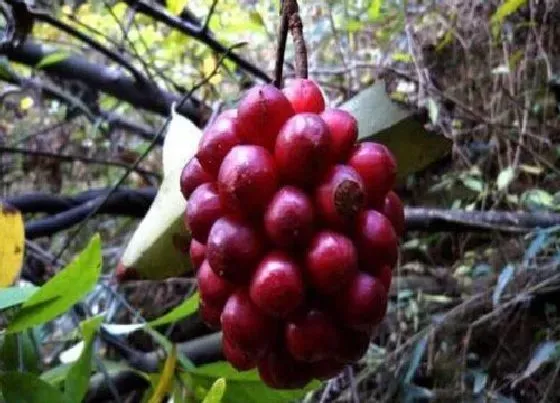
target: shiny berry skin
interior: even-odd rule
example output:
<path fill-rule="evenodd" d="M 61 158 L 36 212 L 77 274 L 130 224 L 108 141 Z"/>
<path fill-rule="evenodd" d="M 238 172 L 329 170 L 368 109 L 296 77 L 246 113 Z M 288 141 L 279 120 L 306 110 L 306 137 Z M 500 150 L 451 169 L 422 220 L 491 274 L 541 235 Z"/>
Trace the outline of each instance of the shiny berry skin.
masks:
<path fill-rule="evenodd" d="M 189 254 L 192 265 L 195 271 L 199 269 L 206 257 L 206 246 L 193 238 L 190 243 L 189 250 Z"/>
<path fill-rule="evenodd" d="M 386 195 L 393 187 L 396 181 L 397 165 L 394 157 L 387 147 L 381 144 L 370 142 L 363 142 L 355 147 L 347 163 L 354 168 L 360 175 L 364 182 L 370 208 L 375 208 L 383 205 Z"/>
<path fill-rule="evenodd" d="M 276 138 L 281 128 L 288 119 L 294 115 L 294 111 L 290 103 L 282 91 L 269 84 L 255 86 L 248 90 L 238 104 L 238 122 L 239 136 L 244 143 L 258 145 L 262 146 L 272 151 L 276 142 Z"/>
<path fill-rule="evenodd" d="M 308 364 L 294 359 L 283 349 L 274 349 L 266 354 L 263 358 L 260 359 L 257 365 L 259 376 L 267 386 L 276 389 L 297 389 L 305 387 L 312 379 L 312 375 Z"/>
<path fill-rule="evenodd" d="M 295 187 L 291 186 L 285 186 L 277 192 L 265 210 L 264 219 L 265 230 L 267 235 L 276 246 L 283 249 L 300 249 L 305 247 L 308 243 L 313 233 L 314 227 L 315 215 L 312 201 L 306 193 Z"/>
<path fill-rule="evenodd" d="M 350 113 L 344 110 L 335 108 L 328 108 L 320 115 L 329 128 L 332 140 L 331 155 L 334 163 L 346 162 L 358 137 L 358 122 Z"/>
<path fill-rule="evenodd" d="M 254 358 L 261 356 L 266 350 L 276 331 L 275 323 L 273 319 L 265 314 L 253 304 L 247 292 L 243 289 L 239 289 L 230 296 L 223 309 L 221 320 L 223 335 L 235 347 L 243 350 L 248 355 Z"/>
<path fill-rule="evenodd" d="M 330 226 L 337 229 L 347 229 L 351 227 L 358 213 L 365 205 L 366 199 L 363 180 L 359 175 L 351 166 L 339 164 L 332 167 L 328 172 L 321 183 L 317 187 L 315 191 L 315 203 L 319 217 Z"/>
<path fill-rule="evenodd" d="M 319 114 L 325 109 L 325 102 L 321 90 L 314 81 L 308 79 L 296 78 L 289 83 L 282 91 L 290 102 L 296 114 L 297 113 L 307 112 Z"/>
<path fill-rule="evenodd" d="M 270 153 L 262 147 L 251 145 L 241 145 L 233 148 L 223 160 L 218 177 L 218 188 L 223 207 L 227 212 L 244 216 L 253 216 L 261 214 L 264 209 L 277 190 L 278 181 L 275 161 Z"/>
<path fill-rule="evenodd" d="M 340 292 L 335 298 L 335 305 L 339 320 L 349 327 L 355 330 L 370 331 L 374 326 L 378 325 L 386 314 L 388 298 L 387 293 L 382 283 L 377 279 L 367 274 L 359 272 L 350 283 L 347 287 Z"/>
<path fill-rule="evenodd" d="M 330 358 L 333 351 L 337 349 L 340 342 L 340 333 L 333 321 L 328 315 L 323 312 L 316 310 L 311 310 L 305 314 L 288 322 L 285 329 L 285 339 L 286 347 L 290 354 L 297 360 L 307 362 L 314 362 Z"/>
<path fill-rule="evenodd" d="M 388 293 L 389 293 L 391 284 L 392 282 L 392 276 L 393 274 L 390 266 L 385 265 L 376 271 L 375 276 L 382 284 L 387 292 Z"/>
<path fill-rule="evenodd" d="M 384 206 L 382 212 L 389 220 L 392 224 L 398 237 L 403 236 L 405 231 L 405 218 L 404 207 L 398 195 L 394 191 L 390 191 L 386 196 Z"/>
<path fill-rule="evenodd" d="M 205 171 L 197 158 L 193 157 L 189 162 L 185 164 L 184 168 L 182 170 L 180 178 L 180 188 L 184 198 L 188 200 L 195 189 L 204 183 L 210 182 L 214 179 L 209 173 Z"/>
<path fill-rule="evenodd" d="M 217 307 L 222 307 L 226 302 L 235 289 L 235 286 L 224 279 L 216 275 L 210 266 L 207 260 L 204 260 L 197 274 L 197 282 L 201 298 L 206 302 Z"/>
<path fill-rule="evenodd" d="M 225 336 L 222 340 L 222 351 L 227 361 L 236 369 L 240 371 L 247 371 L 252 369 L 256 367 L 256 360 L 245 352 L 244 350 L 238 348 L 231 343 Z"/>
<path fill-rule="evenodd" d="M 199 144 L 199 148 L 196 156 L 203 168 L 213 176 L 217 175 L 223 160 L 230 150 L 235 146 L 241 143 L 237 133 L 237 125 L 235 117 L 232 117 L 233 112 L 229 111 L 225 111 L 216 118 L 204 131 Z"/>
<path fill-rule="evenodd" d="M 230 217 L 222 217 L 212 225 L 208 239 L 206 253 L 208 261 L 213 270 L 217 275 L 234 283 L 244 283 L 248 281 L 261 258 L 263 254 L 263 247 L 261 243 L 261 237 L 252 227 L 241 221 Z"/>
<path fill-rule="evenodd" d="M 307 251 L 305 268 L 308 281 L 315 289 L 324 294 L 333 294 L 350 282 L 357 272 L 358 258 L 356 249 L 350 239 L 339 233 L 328 230 L 323 230 L 315 235 Z"/>
<path fill-rule="evenodd" d="M 202 300 L 199 303 L 199 313 L 202 320 L 210 329 L 215 330 L 221 330 L 221 322 L 222 306 L 216 306 Z"/>
<path fill-rule="evenodd" d="M 328 167 L 329 161 L 329 152 L 331 145 L 331 137 L 328 128 L 324 122 L 318 115 L 307 113 L 301 113 L 290 118 L 282 128 L 277 138 L 274 153 L 280 176 L 284 181 L 296 185 L 306 186 L 312 184 L 325 173 Z"/>
<path fill-rule="evenodd" d="M 335 359 L 340 362 L 345 363 L 351 363 L 358 360 L 367 352 L 370 342 L 371 336 L 370 332 L 357 331 L 350 329 L 345 329 L 341 331 L 341 338 L 342 342 L 340 343 L 339 347 L 335 353 Z"/>
<path fill-rule="evenodd" d="M 361 213 L 357 221 L 355 240 L 359 255 L 360 261 L 360 268 L 365 271 L 375 274 L 376 270 L 385 264 L 392 268 L 396 265 L 398 258 L 398 240 L 391 222 L 382 214 L 374 210 L 366 210 Z"/>
<path fill-rule="evenodd" d="M 304 284 L 300 269 L 296 263 L 286 254 L 279 252 L 271 252 L 263 258 L 253 275 L 249 288 L 251 299 L 262 311 L 272 316 L 279 317 L 285 317 L 294 311 L 304 301 Z"/>
<path fill-rule="evenodd" d="M 335 377 L 345 368 L 345 363 L 337 361 L 333 359 L 327 359 L 315 362 L 310 364 L 310 373 L 314 379 L 323 380 L 327 380 Z"/>
<path fill-rule="evenodd" d="M 210 230 L 213 225 L 222 215 L 222 209 L 217 187 L 214 183 L 205 183 L 195 189 L 188 201 L 184 216 L 186 225 L 190 230 L 193 238 L 202 243 L 206 243 Z"/>

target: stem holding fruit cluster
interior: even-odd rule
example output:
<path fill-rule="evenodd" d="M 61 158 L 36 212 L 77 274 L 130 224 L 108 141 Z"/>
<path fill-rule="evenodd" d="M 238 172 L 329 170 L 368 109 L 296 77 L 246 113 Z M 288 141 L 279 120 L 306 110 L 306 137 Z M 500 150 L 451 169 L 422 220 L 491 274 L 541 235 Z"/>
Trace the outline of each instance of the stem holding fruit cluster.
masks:
<path fill-rule="evenodd" d="M 307 59 L 307 52 L 303 34 L 303 25 L 298 12 L 298 7 L 297 0 L 281 0 L 281 22 L 279 27 L 274 85 L 278 88 L 282 87 L 283 77 L 283 69 L 285 50 L 288 31 L 291 33 L 295 49 L 295 69 L 296 77 L 301 78 L 307 78 L 308 74 Z"/>

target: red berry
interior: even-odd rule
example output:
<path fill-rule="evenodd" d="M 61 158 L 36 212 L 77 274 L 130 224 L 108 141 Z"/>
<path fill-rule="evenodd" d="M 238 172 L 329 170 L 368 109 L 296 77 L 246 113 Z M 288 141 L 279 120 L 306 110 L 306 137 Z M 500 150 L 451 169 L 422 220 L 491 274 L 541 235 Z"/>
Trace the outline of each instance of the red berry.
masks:
<path fill-rule="evenodd" d="M 249 294 L 244 290 L 240 289 L 233 293 L 225 304 L 221 318 L 223 336 L 229 340 L 233 346 L 242 350 L 248 355 L 255 358 L 263 354 L 276 333 L 275 323 L 272 318 L 263 313 L 250 299 Z"/>
<path fill-rule="evenodd" d="M 226 279 L 234 283 L 246 283 L 250 278 L 252 273 L 262 256 L 263 252 L 263 248 L 259 234 L 251 227 L 239 220 L 227 217 L 222 217 L 214 223 L 210 231 L 208 238 L 206 254 L 209 264 L 217 275 Z"/>
<path fill-rule="evenodd" d="M 345 368 L 345 363 L 337 361 L 333 359 L 326 359 L 321 361 L 315 362 L 310 364 L 310 371 L 314 379 L 323 380 L 327 380 L 335 377 Z"/>
<path fill-rule="evenodd" d="M 229 110 L 221 114 L 206 128 L 200 141 L 198 151 L 196 155 L 204 169 L 211 174 L 215 176 L 217 175 L 223 160 L 230 150 L 241 142 L 237 134 L 237 123 L 235 118 Z"/>
<path fill-rule="evenodd" d="M 350 227 L 358 213 L 364 206 L 366 201 L 365 197 L 364 184 L 359 174 L 351 166 L 338 164 L 334 166 L 330 169 L 321 183 L 316 189 L 315 194 L 315 202 L 317 207 L 318 215 L 329 225 L 334 228 L 341 229 L 345 229 Z"/>
<path fill-rule="evenodd" d="M 314 212 L 312 202 L 306 193 L 293 186 L 285 186 L 276 193 L 266 209 L 264 217 L 264 222 L 267 235 L 278 247 L 285 249 L 303 248 L 309 241 L 313 233 L 314 221 Z"/>
<path fill-rule="evenodd" d="M 205 183 L 196 188 L 187 202 L 187 206 L 185 212 L 185 224 L 190 230 L 193 238 L 200 242 L 204 243 L 207 241 L 208 235 L 212 226 L 222 215 L 222 209 L 217 187 L 214 183 Z"/>
<path fill-rule="evenodd" d="M 402 202 L 399 197 L 394 191 L 390 191 L 387 195 L 385 199 L 385 204 L 382 212 L 389 220 L 392 224 L 395 230 L 396 234 L 400 237 L 404 234 L 405 230 L 405 219 L 404 208 Z"/>
<path fill-rule="evenodd" d="M 357 274 L 357 252 L 351 240 L 341 234 L 329 230 L 325 230 L 316 234 L 311 243 L 306 258 L 306 273 L 311 284 L 320 292 L 324 294 L 330 294 L 334 293 L 346 285 Z"/>
<path fill-rule="evenodd" d="M 188 200 L 195 189 L 204 183 L 210 182 L 213 180 L 212 176 L 205 171 L 202 167 L 199 161 L 195 156 L 183 167 L 180 178 L 180 185 L 181 191 L 185 200 Z"/>
<path fill-rule="evenodd" d="M 361 269 L 374 274 L 381 266 L 386 265 L 394 267 L 398 259 L 398 243 L 396 234 L 389 220 L 382 214 L 374 210 L 366 210 L 359 215 L 358 220 L 356 237 L 356 244 L 359 254 Z"/>
<path fill-rule="evenodd" d="M 226 302 L 234 290 L 235 286 L 222 278 L 215 274 L 207 260 L 204 260 L 197 274 L 197 282 L 201 298 L 206 302 L 214 306 L 223 306 Z"/>
<path fill-rule="evenodd" d="M 247 354 L 244 350 L 240 349 L 232 344 L 227 338 L 223 337 L 222 340 L 222 349 L 224 356 L 229 363 L 236 369 L 240 371 L 247 371 L 252 369 L 256 367 L 256 360 L 251 355 Z"/>
<path fill-rule="evenodd" d="M 297 113 L 307 112 L 319 114 L 325 109 L 325 102 L 321 91 L 317 84 L 313 81 L 308 79 L 295 78 L 282 90 L 286 97 L 290 102 L 296 114 Z"/>
<path fill-rule="evenodd" d="M 274 349 L 261 358 L 257 364 L 260 377 L 267 386 L 276 389 L 299 389 L 305 387 L 312 379 L 312 375 L 308 364 L 295 360 L 283 349 L 278 350 Z"/>
<path fill-rule="evenodd" d="M 323 312 L 316 310 L 312 310 L 302 316 L 294 319 L 287 323 L 285 330 L 285 340 L 287 349 L 296 360 L 307 362 L 314 362 L 329 358 L 340 342 L 339 331 L 330 317 Z"/>
<path fill-rule="evenodd" d="M 335 297 L 335 302 L 336 310 L 340 320 L 348 326 L 356 330 L 369 331 L 375 326 L 380 323 L 386 313 L 387 307 L 387 293 L 381 282 L 377 279 L 365 273 L 359 273 L 341 293 Z"/>
<path fill-rule="evenodd" d="M 397 168 L 395 159 L 391 152 L 384 145 L 371 142 L 365 142 L 356 146 L 347 163 L 354 168 L 360 175 L 363 179 L 370 207 L 374 208 L 383 205 L 386 194 L 392 189 L 395 183 Z"/>
<path fill-rule="evenodd" d="M 347 160 L 358 137 L 358 121 L 348 112 L 342 109 L 328 108 L 320 115 L 329 128 L 331 134 L 332 142 L 331 155 L 333 159 L 333 162 L 343 162 Z"/>
<path fill-rule="evenodd" d="M 301 113 L 290 118 L 282 128 L 277 138 L 274 153 L 280 175 L 288 183 L 299 185 L 308 185 L 314 182 L 323 175 L 328 166 L 329 161 L 328 157 L 331 143 L 331 137 L 327 126 L 319 116 L 309 113 Z"/>
<path fill-rule="evenodd" d="M 232 148 L 223 161 L 218 176 L 218 184 L 220 195 L 224 209 L 235 214 L 252 215 L 260 214 L 266 206 L 276 191 L 278 183 L 275 163 L 271 154 L 263 147 L 251 145 L 243 145 Z"/>
<path fill-rule="evenodd" d="M 281 128 L 290 117 L 294 115 L 294 111 L 290 103 L 282 91 L 269 84 L 258 85 L 248 90 L 240 101 L 238 107 L 238 120 L 239 136 L 245 143 L 263 146 L 269 150 L 273 150 L 277 136 Z"/>
<path fill-rule="evenodd" d="M 375 274 L 375 277 L 379 279 L 379 280 L 382 284 L 387 292 L 388 293 L 389 293 L 391 284 L 392 282 L 392 271 L 390 266 L 384 265 L 386 266 L 382 266 Z"/>
<path fill-rule="evenodd" d="M 370 332 L 357 331 L 350 329 L 343 329 L 341 335 L 342 341 L 335 355 L 336 360 L 343 363 L 351 363 L 358 360 L 367 352 L 370 342 L 371 336 Z"/>
<path fill-rule="evenodd" d="M 285 254 L 280 252 L 271 252 L 261 261 L 254 274 L 250 286 L 250 295 L 252 300 L 261 310 L 270 315 L 278 317 L 285 317 L 294 311 L 302 302 L 304 298 L 304 285 L 300 269 L 294 261 Z"/>
<path fill-rule="evenodd" d="M 204 300 L 200 300 L 199 305 L 199 313 L 202 320 L 210 329 L 215 330 L 221 330 L 221 322 L 222 306 L 217 306 L 210 304 Z"/>
<path fill-rule="evenodd" d="M 193 267 L 195 271 L 199 269 L 203 262 L 206 257 L 206 246 L 193 238 L 190 243 L 189 250 L 189 254 L 191 261 Z"/>

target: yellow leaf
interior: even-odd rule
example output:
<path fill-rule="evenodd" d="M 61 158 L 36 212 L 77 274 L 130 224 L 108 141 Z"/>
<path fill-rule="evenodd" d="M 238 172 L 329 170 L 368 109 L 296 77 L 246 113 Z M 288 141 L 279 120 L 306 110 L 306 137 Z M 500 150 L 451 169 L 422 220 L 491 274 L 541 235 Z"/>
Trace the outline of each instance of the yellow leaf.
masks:
<path fill-rule="evenodd" d="M 8 206 L 0 204 L 0 234 L 2 234 L 2 239 L 0 242 L 0 287 L 5 287 L 9 286 L 13 283 L 22 268 L 24 247 L 24 223 L 20 212 Z"/>
<path fill-rule="evenodd" d="M 26 110 L 30 108 L 34 105 L 34 100 L 30 96 L 26 96 L 20 100 L 20 109 L 22 110 Z"/>
<path fill-rule="evenodd" d="M 215 73 L 209 81 L 209 83 L 214 84 L 218 84 L 221 80 L 221 74 L 215 72 L 217 65 L 217 61 L 213 55 L 210 55 L 203 59 L 202 70 L 205 78 Z"/>
<path fill-rule="evenodd" d="M 149 403 L 161 403 L 166 395 L 168 394 L 171 388 L 176 365 L 177 356 L 176 353 L 176 346 L 177 345 L 173 344 L 172 348 L 168 355 L 163 368 L 161 376 L 156 387 L 152 396 L 149 401 Z"/>
<path fill-rule="evenodd" d="M 169 12 L 175 15 L 179 15 L 183 10 L 186 6 L 188 0 L 167 0 L 166 5 L 167 3 L 167 8 Z"/>

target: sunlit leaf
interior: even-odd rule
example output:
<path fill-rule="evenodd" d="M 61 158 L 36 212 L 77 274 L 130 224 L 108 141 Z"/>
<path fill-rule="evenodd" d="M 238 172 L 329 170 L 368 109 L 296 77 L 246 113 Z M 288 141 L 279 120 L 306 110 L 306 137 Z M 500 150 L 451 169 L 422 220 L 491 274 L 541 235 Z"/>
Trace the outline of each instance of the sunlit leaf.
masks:
<path fill-rule="evenodd" d="M 252 10 L 249 14 L 250 21 L 257 25 L 259 25 L 264 27 L 265 25 L 264 21 L 261 15 L 258 11 Z"/>
<path fill-rule="evenodd" d="M 381 14 L 381 9 L 383 4 L 383 0 L 372 0 L 372 1 L 368 9 L 368 15 L 369 17 L 372 21 L 376 21 L 380 18 Z"/>
<path fill-rule="evenodd" d="M 166 0 L 166 4 L 167 8 L 171 14 L 175 15 L 179 15 L 183 10 L 186 6 L 188 2 L 188 0 Z"/>
<path fill-rule="evenodd" d="M 6 402 L 39 403 L 51 402 L 64 403 L 75 403 L 69 402 L 63 394 L 59 390 L 32 374 L 24 372 L 4 372 L 0 374 L 0 384 L 3 397 Z"/>
<path fill-rule="evenodd" d="M 546 191 L 542 189 L 530 189 L 523 193 L 520 198 L 521 203 L 525 205 L 526 207 L 534 209 L 550 208 L 554 206 L 554 198 L 551 194 Z"/>
<path fill-rule="evenodd" d="M 19 274 L 23 263 L 24 243 L 25 239 L 24 232 L 24 223 L 20 212 L 6 205 L 0 204 L 0 232 L 2 238 L 0 242 L 0 287 L 6 287 L 12 284 Z"/>
<path fill-rule="evenodd" d="M 498 281 L 493 293 L 492 299 L 494 307 L 495 307 L 499 304 L 501 296 L 504 290 L 511 280 L 515 271 L 515 267 L 511 265 L 507 265 L 501 272 L 499 276 Z"/>
<path fill-rule="evenodd" d="M 514 180 L 515 176 L 515 172 L 514 168 L 510 166 L 501 171 L 498 176 L 497 181 L 497 186 L 499 191 L 505 190 L 511 183 Z"/>
<path fill-rule="evenodd" d="M 202 403 L 219 403 L 221 402 L 226 390 L 226 381 L 224 378 L 220 378 L 215 381 L 204 399 Z"/>
<path fill-rule="evenodd" d="M 93 288 L 99 276 L 101 268 L 101 244 L 99 235 L 95 235 L 84 250 L 68 265 L 46 283 L 25 302 L 9 324 L 7 328 L 8 332 L 15 332 L 50 321 L 65 312 Z"/>
<path fill-rule="evenodd" d="M 57 51 L 49 54 L 45 56 L 37 63 L 35 67 L 39 69 L 42 68 L 58 63 L 67 59 L 70 55 L 69 53 L 62 51 Z"/>
<path fill-rule="evenodd" d="M 28 299 L 36 292 L 39 288 L 35 286 L 27 286 L 23 287 L 16 287 L 0 288 L 0 310 L 4 309 L 24 303 Z"/>
<path fill-rule="evenodd" d="M 176 352 L 176 347 L 174 344 L 170 353 L 168 353 L 162 372 L 153 394 L 148 403 L 161 403 L 171 388 L 173 380 L 173 376 L 175 372 L 176 363 L 177 359 Z"/>
<path fill-rule="evenodd" d="M 24 96 L 20 101 L 20 109 L 24 111 L 29 109 L 34 106 L 34 101 L 32 97 L 28 96 Z"/>

